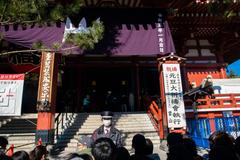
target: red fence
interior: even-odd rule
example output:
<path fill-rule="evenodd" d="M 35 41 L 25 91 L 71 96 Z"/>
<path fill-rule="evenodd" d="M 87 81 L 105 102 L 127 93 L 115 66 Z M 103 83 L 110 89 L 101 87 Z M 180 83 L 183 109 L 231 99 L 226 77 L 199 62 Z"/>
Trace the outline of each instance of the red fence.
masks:
<path fill-rule="evenodd" d="M 240 94 L 215 94 L 211 97 L 215 97 L 213 98 L 209 98 L 207 95 L 205 99 L 198 99 L 197 101 L 199 104 L 197 108 L 199 109 L 210 108 L 229 108 L 240 107 Z"/>
<path fill-rule="evenodd" d="M 160 108 L 158 106 L 155 101 L 152 101 L 149 107 L 148 112 L 152 121 L 153 122 L 156 129 L 158 130 L 160 138 L 163 139 L 164 136 L 163 133 L 164 132 L 163 127 L 162 116 L 162 112 Z"/>
<path fill-rule="evenodd" d="M 197 115 L 198 118 L 210 118 L 212 119 L 218 117 L 223 117 L 223 111 L 233 111 L 233 116 L 240 116 L 240 94 L 215 94 L 210 97 L 206 96 L 206 97 L 202 99 L 198 99 L 197 102 L 196 110 L 193 109 L 192 104 L 193 103 L 188 100 L 185 101 L 186 113 L 187 118 L 192 118 Z M 164 138 L 163 118 L 162 113 L 161 107 L 158 107 L 158 106 L 155 101 L 151 101 L 148 110 L 149 115 L 155 127 L 158 131 L 161 139 Z M 210 127 L 212 131 L 216 130 L 216 127 L 214 121 L 210 121 Z"/>

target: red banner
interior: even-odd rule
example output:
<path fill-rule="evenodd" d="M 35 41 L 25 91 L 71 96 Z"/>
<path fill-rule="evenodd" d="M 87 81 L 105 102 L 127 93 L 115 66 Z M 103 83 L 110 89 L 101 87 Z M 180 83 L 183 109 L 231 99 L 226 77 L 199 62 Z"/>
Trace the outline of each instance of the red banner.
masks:
<path fill-rule="evenodd" d="M 26 75 L 22 74 L 0 74 L 0 80 L 24 80 L 24 76 Z"/>

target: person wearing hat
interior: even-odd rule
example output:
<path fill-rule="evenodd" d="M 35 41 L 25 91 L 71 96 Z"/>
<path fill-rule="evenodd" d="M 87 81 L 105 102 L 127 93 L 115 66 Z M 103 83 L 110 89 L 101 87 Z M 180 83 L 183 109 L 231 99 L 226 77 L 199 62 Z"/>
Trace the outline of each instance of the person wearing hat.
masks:
<path fill-rule="evenodd" d="M 122 147 L 123 145 L 122 137 L 120 131 L 113 126 L 112 123 L 113 113 L 109 111 L 103 111 L 101 114 L 103 125 L 102 125 L 97 129 L 93 132 L 92 137 L 93 142 L 94 142 L 98 139 L 102 137 L 106 137 L 111 139 L 115 144 L 117 148 Z"/>

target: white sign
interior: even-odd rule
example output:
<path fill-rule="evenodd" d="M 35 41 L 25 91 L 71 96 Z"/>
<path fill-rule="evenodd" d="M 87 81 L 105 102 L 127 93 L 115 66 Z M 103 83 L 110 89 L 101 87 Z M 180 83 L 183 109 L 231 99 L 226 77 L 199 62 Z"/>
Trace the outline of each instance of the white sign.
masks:
<path fill-rule="evenodd" d="M 164 38 L 163 29 L 164 28 L 163 23 L 163 16 L 160 12 L 158 15 L 157 32 L 158 30 L 158 40 L 159 44 L 158 42 L 159 50 L 159 52 L 162 53 L 164 53 L 164 40 L 163 42 Z"/>
<path fill-rule="evenodd" d="M 20 116 L 21 114 L 22 99 L 23 91 L 24 78 L 24 74 L 0 74 L 0 116 Z"/>
<path fill-rule="evenodd" d="M 163 69 L 164 85 L 166 100 L 167 115 L 168 121 L 168 127 L 172 129 L 175 128 L 186 128 L 186 123 L 185 110 L 183 96 L 182 86 L 180 70 L 179 64 L 163 64 Z"/>

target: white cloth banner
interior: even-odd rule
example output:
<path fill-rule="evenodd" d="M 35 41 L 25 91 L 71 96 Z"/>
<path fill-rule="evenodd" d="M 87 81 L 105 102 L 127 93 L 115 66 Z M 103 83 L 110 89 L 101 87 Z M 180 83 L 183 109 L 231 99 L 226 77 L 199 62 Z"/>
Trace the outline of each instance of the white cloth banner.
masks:
<path fill-rule="evenodd" d="M 24 74 L 0 74 L 0 116 L 20 116 L 21 114 L 23 89 L 24 81 Z"/>
<path fill-rule="evenodd" d="M 181 79 L 180 68 L 179 64 L 163 64 L 163 69 L 164 85 L 166 100 L 167 115 L 168 121 L 168 127 L 172 129 L 173 128 L 186 128 L 186 124 L 185 109 L 183 97 L 182 84 Z"/>

